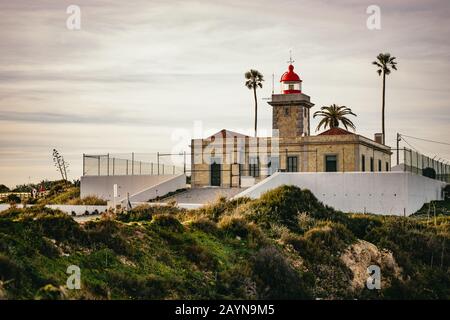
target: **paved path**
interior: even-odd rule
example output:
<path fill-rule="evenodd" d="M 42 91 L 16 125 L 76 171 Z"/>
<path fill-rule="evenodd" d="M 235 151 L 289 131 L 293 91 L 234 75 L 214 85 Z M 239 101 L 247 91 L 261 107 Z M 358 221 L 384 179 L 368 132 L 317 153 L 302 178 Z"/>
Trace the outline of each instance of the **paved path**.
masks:
<path fill-rule="evenodd" d="M 204 204 L 215 201 L 217 199 L 221 196 L 228 198 L 228 199 L 245 190 L 245 188 L 221 188 L 208 187 L 204 188 L 199 188 L 189 189 L 185 192 L 173 196 L 169 198 L 164 199 L 164 203 L 174 200 L 178 203 L 187 203 Z"/>

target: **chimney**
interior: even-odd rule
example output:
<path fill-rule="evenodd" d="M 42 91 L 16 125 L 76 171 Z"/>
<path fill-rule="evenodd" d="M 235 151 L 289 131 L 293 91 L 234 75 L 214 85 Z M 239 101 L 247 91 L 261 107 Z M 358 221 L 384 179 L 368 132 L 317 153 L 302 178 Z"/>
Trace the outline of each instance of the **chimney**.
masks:
<path fill-rule="evenodd" d="M 374 137 L 374 141 L 380 144 L 384 144 L 382 142 L 383 138 L 382 140 L 383 134 L 381 133 L 375 133 Z"/>

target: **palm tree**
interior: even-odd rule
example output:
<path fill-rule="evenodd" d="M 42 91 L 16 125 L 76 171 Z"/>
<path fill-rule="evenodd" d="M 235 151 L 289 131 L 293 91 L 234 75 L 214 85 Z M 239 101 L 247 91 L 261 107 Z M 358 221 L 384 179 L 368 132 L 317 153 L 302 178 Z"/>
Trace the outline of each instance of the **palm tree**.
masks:
<path fill-rule="evenodd" d="M 245 74 L 245 78 L 246 80 L 245 85 L 248 89 L 253 90 L 255 106 L 255 124 L 254 122 L 255 138 L 257 135 L 257 98 L 256 91 L 257 87 L 263 88 L 262 87 L 262 82 L 264 81 L 263 76 L 259 71 L 252 69 L 251 70 L 246 72 Z"/>
<path fill-rule="evenodd" d="M 393 70 L 397 70 L 397 62 L 395 61 L 396 57 L 391 57 L 390 53 L 381 53 L 377 56 L 377 60 L 371 63 L 378 67 L 377 72 L 379 76 L 383 75 L 382 99 L 382 141 L 385 145 L 385 88 L 386 76 L 391 73 L 391 67 Z"/>
<path fill-rule="evenodd" d="M 340 106 L 333 104 L 329 106 L 323 106 L 320 111 L 316 111 L 313 116 L 314 119 L 317 116 L 322 117 L 322 118 L 317 127 L 316 131 L 320 130 L 323 125 L 325 130 L 327 127 L 332 128 L 339 127 L 340 121 L 346 129 L 349 127 L 355 130 L 355 126 L 351 120 L 345 116 L 350 115 L 357 116 L 351 110 L 351 109 L 345 106 Z"/>

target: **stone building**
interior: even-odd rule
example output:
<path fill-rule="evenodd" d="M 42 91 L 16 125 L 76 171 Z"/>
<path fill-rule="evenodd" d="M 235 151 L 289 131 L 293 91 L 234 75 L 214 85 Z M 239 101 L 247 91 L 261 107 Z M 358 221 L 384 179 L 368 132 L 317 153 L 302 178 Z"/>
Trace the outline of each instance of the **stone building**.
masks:
<path fill-rule="evenodd" d="M 273 107 L 272 131 L 272 137 L 252 137 L 223 129 L 212 136 L 202 139 L 192 139 L 191 144 L 191 187 L 217 186 L 224 187 L 248 187 L 262 180 L 278 171 L 287 172 L 323 172 L 390 171 L 391 152 L 390 147 L 383 145 L 379 133 L 373 140 L 340 128 L 333 128 L 314 136 L 310 136 L 310 110 L 314 105 L 307 94 L 302 93 L 302 80 L 294 71 L 292 63 L 281 77 L 282 90 L 280 94 L 273 94 L 271 99 L 268 103 Z"/>

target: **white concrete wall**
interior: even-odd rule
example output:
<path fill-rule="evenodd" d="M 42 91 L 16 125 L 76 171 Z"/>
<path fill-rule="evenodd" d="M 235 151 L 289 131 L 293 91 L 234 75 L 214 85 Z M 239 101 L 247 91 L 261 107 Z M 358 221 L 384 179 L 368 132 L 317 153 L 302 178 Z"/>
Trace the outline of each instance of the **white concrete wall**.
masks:
<path fill-rule="evenodd" d="M 151 199 L 153 199 L 159 196 L 163 196 L 169 193 L 186 187 L 186 177 L 183 173 L 179 175 L 173 176 L 171 178 L 161 182 L 148 188 L 146 188 L 134 194 L 130 194 L 130 202 L 145 202 Z M 122 201 L 127 199 L 125 197 Z"/>
<path fill-rule="evenodd" d="M 94 195 L 107 201 L 113 201 L 113 188 L 114 184 L 118 184 L 118 199 L 122 200 L 122 199 L 126 198 L 127 194 L 133 195 L 163 182 L 179 176 L 180 175 L 127 175 L 123 176 L 82 176 L 81 178 L 80 195 L 82 198 L 90 195 Z"/>
<path fill-rule="evenodd" d="M 253 198 L 257 198 L 263 193 L 282 185 L 293 185 L 310 190 L 323 203 L 345 212 L 363 212 L 388 215 L 409 215 L 420 209 L 424 203 L 434 200 L 442 200 L 442 190 L 445 185 L 443 182 L 406 172 L 354 172 L 318 173 L 313 172 L 309 173 L 277 173 L 239 194 L 235 197 L 247 196 Z"/>

